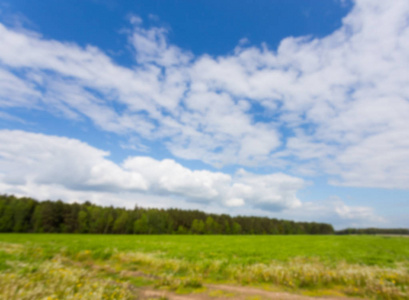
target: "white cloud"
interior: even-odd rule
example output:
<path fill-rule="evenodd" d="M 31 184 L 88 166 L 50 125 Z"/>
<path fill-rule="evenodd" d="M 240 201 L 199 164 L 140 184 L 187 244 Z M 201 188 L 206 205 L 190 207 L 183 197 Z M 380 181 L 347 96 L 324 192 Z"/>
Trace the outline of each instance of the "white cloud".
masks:
<path fill-rule="evenodd" d="M 139 23 L 133 23 L 135 26 L 134 30 L 130 38 L 130 41 L 134 47 L 137 61 L 141 64 L 152 63 L 165 67 L 184 65 L 189 63 L 193 56 L 191 53 L 185 52 L 175 46 L 167 44 L 166 37 L 167 29 L 155 27 L 148 29 L 141 28 Z"/>
<path fill-rule="evenodd" d="M 123 164 L 124 169 L 139 173 L 151 183 L 151 190 L 157 193 L 164 194 L 170 193 L 186 197 L 193 200 L 207 202 L 221 197 L 219 186 L 224 187 L 228 187 L 232 179 L 230 175 L 219 173 L 215 173 L 207 171 L 192 171 L 180 165 L 173 160 L 167 159 L 159 161 L 149 157 L 133 157 L 127 159 Z"/>
<path fill-rule="evenodd" d="M 343 21 L 341 28 L 324 38 L 304 37 L 289 37 L 283 40 L 275 52 L 264 45 L 257 47 L 239 44 L 232 54 L 216 57 L 205 55 L 198 57 L 168 42 L 165 28 L 144 28 L 141 19 L 135 16 L 130 20 L 134 27 L 129 34 L 129 41 L 135 51 L 135 66 L 127 68 L 116 64 L 100 50 L 91 46 L 81 48 L 73 44 L 43 39 L 37 35 L 14 31 L 0 24 L 0 79 L 0 106 L 4 108 L 14 106 L 42 109 L 76 119 L 89 118 L 101 129 L 121 134 L 134 134 L 140 138 L 163 141 L 173 155 L 187 159 L 198 159 L 215 166 L 234 164 L 249 166 L 266 165 L 291 168 L 293 172 L 300 174 L 314 174 L 323 172 L 334 176 L 333 183 L 342 185 L 409 189 L 408 135 L 409 97 L 409 2 L 405 0 L 389 2 L 381 0 L 356 0 L 353 9 Z M 232 198 L 231 203 L 240 203 L 240 198 Z M 178 194 L 184 188 L 172 186 Z"/>
<path fill-rule="evenodd" d="M 32 107 L 36 105 L 36 100 L 40 94 L 35 88 L 34 84 L 27 84 L 27 82 L 21 79 L 7 70 L 0 68 L 0 107 L 8 107 L 21 106 Z"/>
<path fill-rule="evenodd" d="M 83 202 L 88 200 L 101 205 L 125 206 L 131 208 L 136 205 L 148 207 L 199 209 L 210 212 L 251 215 L 268 215 L 272 217 L 293 219 L 301 221 L 318 221 L 331 223 L 339 228 L 349 226 L 364 226 L 384 224 L 384 220 L 376 215 L 372 208 L 361 206 L 349 206 L 336 197 L 323 202 L 301 202 L 296 195 L 299 190 L 305 187 L 307 183 L 303 179 L 279 173 L 260 175 L 240 170 L 234 175 L 203 170 L 191 170 L 170 159 L 158 160 L 144 156 L 130 157 L 120 164 L 116 164 L 108 159 L 109 153 L 93 147 L 75 139 L 18 131 L 0 130 L 0 190 L 4 193 L 35 197 L 40 200 L 49 199 L 61 199 L 67 202 Z"/>
<path fill-rule="evenodd" d="M 135 190 L 142 191 L 147 190 L 148 184 L 141 175 L 124 171 L 123 169 L 105 158 L 109 152 L 99 150 L 75 139 L 16 131 L 1 130 L 0 135 L 0 176 L 2 183 L 14 186 L 23 186 L 28 184 L 47 185 L 58 185 L 75 190 L 85 190 L 92 189 L 105 191 L 126 190 Z"/>
<path fill-rule="evenodd" d="M 337 229 L 349 227 L 387 227 L 392 222 L 378 215 L 373 208 L 365 206 L 351 206 L 346 204 L 343 200 L 338 197 L 333 196 L 323 201 L 309 202 L 305 202 L 298 208 L 283 213 L 282 217 L 289 218 L 301 221 L 317 221 L 330 223 Z"/>
<path fill-rule="evenodd" d="M 264 175 L 258 175 L 247 172 L 243 170 L 239 170 L 237 173 L 238 183 L 233 188 L 233 194 L 237 192 L 237 195 L 244 195 L 253 202 L 255 207 L 267 210 L 279 210 L 283 208 L 283 202 L 289 208 L 296 208 L 301 206 L 301 201 L 296 196 L 296 191 L 306 186 L 306 183 L 302 179 L 279 173 Z"/>
<path fill-rule="evenodd" d="M 195 202 L 204 204 L 215 203 L 222 206 L 260 206 L 273 211 L 289 209 L 301 205 L 295 193 L 306 185 L 302 179 L 279 173 L 266 175 L 256 175 L 242 170 L 233 176 L 223 173 L 204 170 L 191 170 L 170 159 L 159 161 L 146 156 L 130 157 L 119 165 L 107 159 L 109 152 L 103 151 L 75 139 L 18 131 L 0 130 L 0 181 L 3 192 L 32 195 L 43 194 L 49 188 L 49 197 L 56 198 L 65 194 L 64 200 L 72 200 L 73 194 L 93 198 L 92 194 L 130 193 L 181 197 L 188 202 Z"/>

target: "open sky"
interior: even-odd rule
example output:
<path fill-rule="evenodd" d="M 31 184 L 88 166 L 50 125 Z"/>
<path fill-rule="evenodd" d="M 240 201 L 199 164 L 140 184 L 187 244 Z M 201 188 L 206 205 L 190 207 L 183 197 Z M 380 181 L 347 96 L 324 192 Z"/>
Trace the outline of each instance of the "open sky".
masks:
<path fill-rule="evenodd" d="M 409 227 L 409 1 L 405 0 L 285 0 L 195 0 L 149 0 L 127 1 L 103 0 L 0 0 L 0 193 L 71 202 L 88 200 L 101 205 L 187 208 L 234 215 L 257 215 L 296 220 L 329 222 L 337 228 L 352 227 Z"/>

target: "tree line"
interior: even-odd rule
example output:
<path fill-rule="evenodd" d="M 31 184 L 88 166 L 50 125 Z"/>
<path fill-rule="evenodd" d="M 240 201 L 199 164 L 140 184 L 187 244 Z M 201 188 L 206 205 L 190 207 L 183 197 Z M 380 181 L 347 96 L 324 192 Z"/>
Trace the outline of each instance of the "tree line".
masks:
<path fill-rule="evenodd" d="M 371 235 L 375 234 L 392 235 L 409 235 L 409 229 L 399 228 L 349 228 L 337 231 L 336 230 L 336 234 L 342 235 L 353 234 L 362 234 Z"/>
<path fill-rule="evenodd" d="M 333 234 L 334 230 L 331 224 L 308 222 L 295 222 L 264 217 L 242 216 L 233 217 L 225 214 L 210 214 L 196 210 L 184 210 L 173 208 L 168 209 L 146 208 L 137 207 L 130 209 L 111 207 L 105 207 L 86 202 L 81 204 L 77 203 L 68 204 L 60 201 L 38 201 L 28 197 L 20 198 L 10 195 L 0 195 L 0 232 L 51 233 L 84 233 L 107 234 Z"/>

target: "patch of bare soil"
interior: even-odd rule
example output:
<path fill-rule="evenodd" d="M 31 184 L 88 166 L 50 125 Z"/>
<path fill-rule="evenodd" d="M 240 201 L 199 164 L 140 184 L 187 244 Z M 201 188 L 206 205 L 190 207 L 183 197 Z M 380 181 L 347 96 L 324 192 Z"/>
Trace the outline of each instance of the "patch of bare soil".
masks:
<path fill-rule="evenodd" d="M 360 300 L 364 300 L 361 298 L 338 297 L 332 296 L 312 297 L 284 292 L 279 292 L 269 291 L 257 288 L 242 286 L 222 284 L 206 284 L 203 292 L 198 292 L 187 294 L 177 294 L 173 292 L 165 290 L 161 290 L 150 288 L 132 288 L 133 292 L 138 295 L 138 299 L 146 300 L 151 299 L 184 300 L 217 300 L 221 299 L 254 300 L 279 299 L 286 300 Z M 118 272 L 110 266 L 101 266 L 90 263 L 84 263 L 72 261 L 67 261 L 75 266 L 82 267 L 86 266 L 95 271 L 101 271 L 112 274 L 117 274 Z M 147 274 L 141 271 L 129 271 L 125 270 L 119 273 L 121 277 L 142 277 L 150 279 L 158 279 L 159 277 Z"/>
<path fill-rule="evenodd" d="M 311 297 L 300 295 L 283 292 L 278 292 L 268 291 L 260 289 L 248 287 L 229 285 L 217 285 L 214 284 L 210 285 L 206 285 L 207 290 L 201 293 L 184 294 L 182 295 L 163 290 L 143 289 L 139 295 L 141 299 L 157 299 L 180 300 L 210 300 L 227 299 L 250 300 L 255 299 L 259 300 L 270 299 L 295 300 L 315 300 L 319 299 L 326 300 L 350 300 L 354 298 L 338 297 Z"/>

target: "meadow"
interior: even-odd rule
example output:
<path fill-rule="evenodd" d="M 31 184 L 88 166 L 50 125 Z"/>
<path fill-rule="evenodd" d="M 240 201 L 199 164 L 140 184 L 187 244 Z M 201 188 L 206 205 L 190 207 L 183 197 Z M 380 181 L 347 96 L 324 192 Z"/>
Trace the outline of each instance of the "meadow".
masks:
<path fill-rule="evenodd" d="M 409 239 L 404 237 L 370 236 L 253 235 L 124 235 L 28 234 L 0 234 L 0 299 L 141 299 L 154 298 L 171 299 L 171 295 L 191 295 L 192 299 L 196 299 L 241 298 L 233 292 L 227 292 L 222 287 L 255 287 L 262 290 L 284 292 L 300 296 L 357 297 L 376 299 L 409 299 Z M 158 296 L 144 296 L 147 290 L 167 292 Z M 263 299 L 261 295 L 249 299 Z"/>

